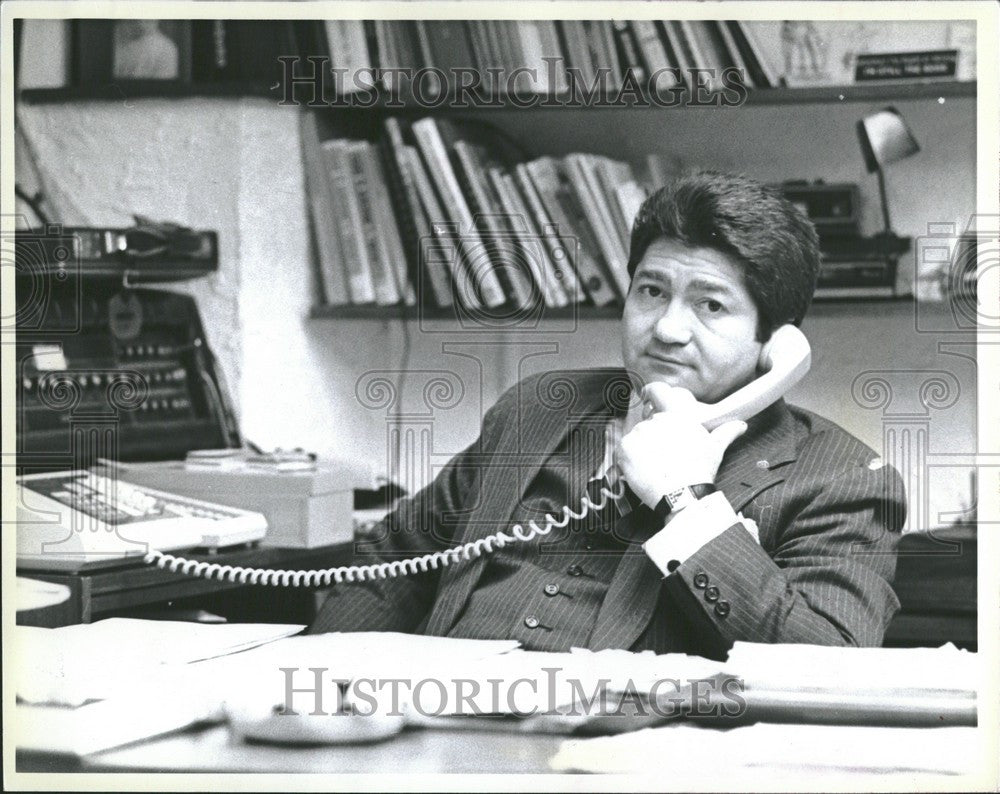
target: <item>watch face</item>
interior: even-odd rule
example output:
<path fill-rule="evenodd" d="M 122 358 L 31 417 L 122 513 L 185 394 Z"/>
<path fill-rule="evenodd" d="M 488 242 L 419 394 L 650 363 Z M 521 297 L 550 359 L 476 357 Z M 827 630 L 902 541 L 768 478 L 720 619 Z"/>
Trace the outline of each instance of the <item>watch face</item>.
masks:
<path fill-rule="evenodd" d="M 694 493 L 690 487 L 686 486 L 670 492 L 666 495 L 667 500 L 671 507 L 671 512 L 681 509 L 697 499 Z"/>

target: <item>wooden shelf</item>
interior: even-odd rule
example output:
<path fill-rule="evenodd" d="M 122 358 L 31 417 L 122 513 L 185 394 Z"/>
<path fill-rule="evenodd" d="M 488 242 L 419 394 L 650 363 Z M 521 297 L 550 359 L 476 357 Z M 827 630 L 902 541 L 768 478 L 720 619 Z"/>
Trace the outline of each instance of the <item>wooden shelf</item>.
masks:
<path fill-rule="evenodd" d="M 26 89 L 20 93 L 20 98 L 29 103 L 43 103 L 150 98 L 215 97 L 257 96 L 281 100 L 283 93 L 280 83 L 267 84 L 250 82 L 200 83 L 138 81 L 87 86 L 43 89 Z M 750 90 L 745 105 L 825 104 L 843 102 L 862 102 L 935 98 L 976 97 L 977 83 L 973 81 L 942 81 L 938 82 L 888 83 L 873 83 L 833 86 Z M 485 105 L 461 108 L 451 107 L 448 101 L 437 107 L 426 107 L 408 103 L 401 107 L 390 106 L 382 99 L 366 107 L 343 104 L 316 105 L 313 109 L 370 113 L 397 113 L 401 115 L 429 115 L 468 112 L 509 111 L 556 112 L 566 110 L 600 110 L 631 111 L 672 109 L 655 104 L 615 106 L 603 104 L 586 107 L 575 107 L 562 104 L 551 107 L 520 108 L 506 102 L 497 106 Z M 677 108 L 692 107 L 682 102 Z"/>
<path fill-rule="evenodd" d="M 414 321 L 420 319 L 438 321 L 459 321 L 454 309 L 427 308 L 396 306 L 357 305 L 331 306 L 323 305 L 311 308 L 309 318 L 315 320 L 364 320 L 391 321 L 395 320 Z M 814 299 L 810 312 L 820 307 L 817 313 L 832 314 L 859 307 L 870 309 L 877 307 L 901 307 L 914 304 L 911 295 L 891 298 L 881 297 L 836 298 Z M 577 319 L 582 321 L 597 320 L 620 320 L 623 308 L 617 304 L 599 307 L 585 305 L 561 308 L 545 308 L 539 317 L 539 321 Z M 503 313 L 495 309 L 498 315 Z"/>
<path fill-rule="evenodd" d="M 260 83 L 242 81 L 238 82 L 196 83 L 161 81 L 135 81 L 84 86 L 37 89 L 26 89 L 20 92 L 19 98 L 31 104 L 150 98 L 221 97 L 240 97 L 249 96 L 281 98 L 280 85 L 271 86 Z"/>
<path fill-rule="evenodd" d="M 324 305 L 314 307 L 310 313 L 310 319 L 332 319 L 345 320 L 354 319 L 388 321 L 393 320 L 407 320 L 414 321 L 420 319 L 458 322 L 459 317 L 454 309 L 447 309 L 393 306 L 359 305 L 331 306 Z M 561 308 L 546 308 L 540 313 L 539 321 L 577 319 L 583 320 L 606 319 L 621 319 L 622 306 L 614 305 L 599 307 L 585 305 Z M 491 316 L 501 319 L 505 313 L 514 314 L 513 309 L 493 309 Z M 476 314 L 466 313 L 467 321 L 474 320 Z"/>

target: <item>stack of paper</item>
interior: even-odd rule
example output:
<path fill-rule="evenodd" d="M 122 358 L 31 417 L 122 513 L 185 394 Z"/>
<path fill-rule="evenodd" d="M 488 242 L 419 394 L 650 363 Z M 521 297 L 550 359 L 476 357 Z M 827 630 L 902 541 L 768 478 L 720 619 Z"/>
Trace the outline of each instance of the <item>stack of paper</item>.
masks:
<path fill-rule="evenodd" d="M 113 618 L 92 623 L 52 629 L 18 626 L 14 637 L 15 657 L 18 661 L 15 674 L 17 699 L 29 703 L 74 706 L 88 701 L 123 695 L 132 681 L 144 692 L 146 679 L 164 665 L 181 665 L 242 651 L 296 634 L 304 629 L 303 625 L 265 624 L 238 624 L 210 625 L 195 623 Z"/>
<path fill-rule="evenodd" d="M 125 619 L 110 619 L 93 623 L 54 629 L 18 626 L 14 636 L 15 679 L 18 702 L 13 730 L 18 749 L 84 755 L 183 728 L 196 722 L 222 718 L 221 704 L 208 687 L 212 683 L 191 674 L 195 662 L 240 652 L 302 631 L 302 625 L 243 624 L 221 625 Z"/>
<path fill-rule="evenodd" d="M 801 777 L 803 773 L 922 774 L 951 775 L 971 772 L 976 740 L 974 728 L 906 728 L 760 724 L 723 731 L 695 727 L 689 724 L 675 724 L 618 736 L 566 740 L 550 764 L 555 771 L 570 772 L 668 774 L 671 787 L 741 785 L 751 789 L 754 785 L 746 775 L 760 770 L 772 784 L 776 776 Z"/>
<path fill-rule="evenodd" d="M 742 683 L 750 719 L 880 725 L 976 725 L 976 694 L 980 672 L 978 656 L 949 645 L 940 648 L 900 649 L 832 647 L 805 645 L 772 645 L 737 642 L 729 654 L 724 670 Z"/>

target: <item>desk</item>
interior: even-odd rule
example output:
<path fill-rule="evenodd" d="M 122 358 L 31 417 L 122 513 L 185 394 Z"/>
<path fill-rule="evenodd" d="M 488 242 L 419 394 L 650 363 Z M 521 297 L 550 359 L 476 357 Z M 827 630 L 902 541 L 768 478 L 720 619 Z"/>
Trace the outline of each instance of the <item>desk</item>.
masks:
<path fill-rule="evenodd" d="M 127 747 L 87 756 L 76 762 L 34 754 L 18 753 L 17 770 L 23 772 L 63 771 L 116 772 L 130 771 L 256 773 L 296 772 L 301 773 L 392 773 L 411 774 L 448 772 L 467 773 L 549 773 L 549 763 L 564 737 L 555 735 L 412 729 L 384 742 L 352 746 L 288 747 L 232 742 L 227 727 L 213 726 L 204 729 L 185 731 Z"/>
<path fill-rule="evenodd" d="M 150 566 L 140 561 L 119 562 L 71 573 L 34 571 L 17 571 L 33 578 L 68 586 L 71 594 L 69 600 L 55 607 L 19 613 L 17 623 L 51 628 L 79 623 L 88 623 L 105 617 L 140 614 L 143 608 L 176 606 L 199 607 L 218 612 L 231 620 L 246 622 L 310 622 L 314 616 L 316 597 L 313 589 L 307 588 L 248 586 L 230 582 L 191 577 Z M 286 569 L 317 569 L 349 564 L 353 554 L 353 543 L 347 542 L 313 549 L 258 547 L 209 555 L 188 555 L 193 559 L 239 566 Z"/>
<path fill-rule="evenodd" d="M 19 773 L 43 772 L 152 773 L 289 773 L 343 775 L 387 774 L 405 776 L 432 774 L 553 774 L 550 764 L 566 737 L 542 734 L 497 733 L 488 731 L 410 729 L 382 743 L 350 746 L 288 747 L 233 742 L 226 727 L 215 726 L 179 733 L 128 747 L 96 754 L 71 762 L 18 752 L 16 768 Z M 668 762 L 670 735 L 664 735 L 663 756 L 651 759 L 646 774 L 666 775 L 661 782 L 663 788 L 719 787 L 764 788 L 781 785 L 788 790 L 829 790 L 832 780 L 848 776 L 852 787 L 879 789 L 915 786 L 929 788 L 946 784 L 954 790 L 961 790 L 956 775 L 933 772 L 920 764 L 911 769 L 897 757 L 882 763 L 853 766 L 850 759 L 833 759 L 817 765 L 794 754 L 782 755 L 780 762 L 749 766 L 723 752 L 712 754 L 712 746 L 718 746 L 723 732 L 707 727 L 701 751 L 714 759 L 708 767 L 693 759 L 687 766 L 676 757 Z M 951 753 L 958 737 L 972 754 L 974 728 L 961 728 L 962 734 L 951 733 L 944 749 Z M 789 748 L 794 746 L 793 736 L 805 726 L 793 724 L 781 727 Z M 933 745 L 935 728 L 920 729 Z M 839 740 L 850 740 L 852 728 L 847 726 Z"/>

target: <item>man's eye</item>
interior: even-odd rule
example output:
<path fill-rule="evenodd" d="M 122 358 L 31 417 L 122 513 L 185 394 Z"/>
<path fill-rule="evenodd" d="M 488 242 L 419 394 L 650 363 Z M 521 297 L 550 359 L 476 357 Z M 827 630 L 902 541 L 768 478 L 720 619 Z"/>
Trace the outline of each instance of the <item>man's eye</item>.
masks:
<path fill-rule="evenodd" d="M 723 304 L 717 300 L 711 299 L 705 299 L 702 304 L 706 311 L 713 314 L 722 312 L 725 308 Z"/>
<path fill-rule="evenodd" d="M 650 297 L 660 297 L 663 293 L 660 287 L 653 285 L 643 285 L 638 288 L 639 292 Z"/>

